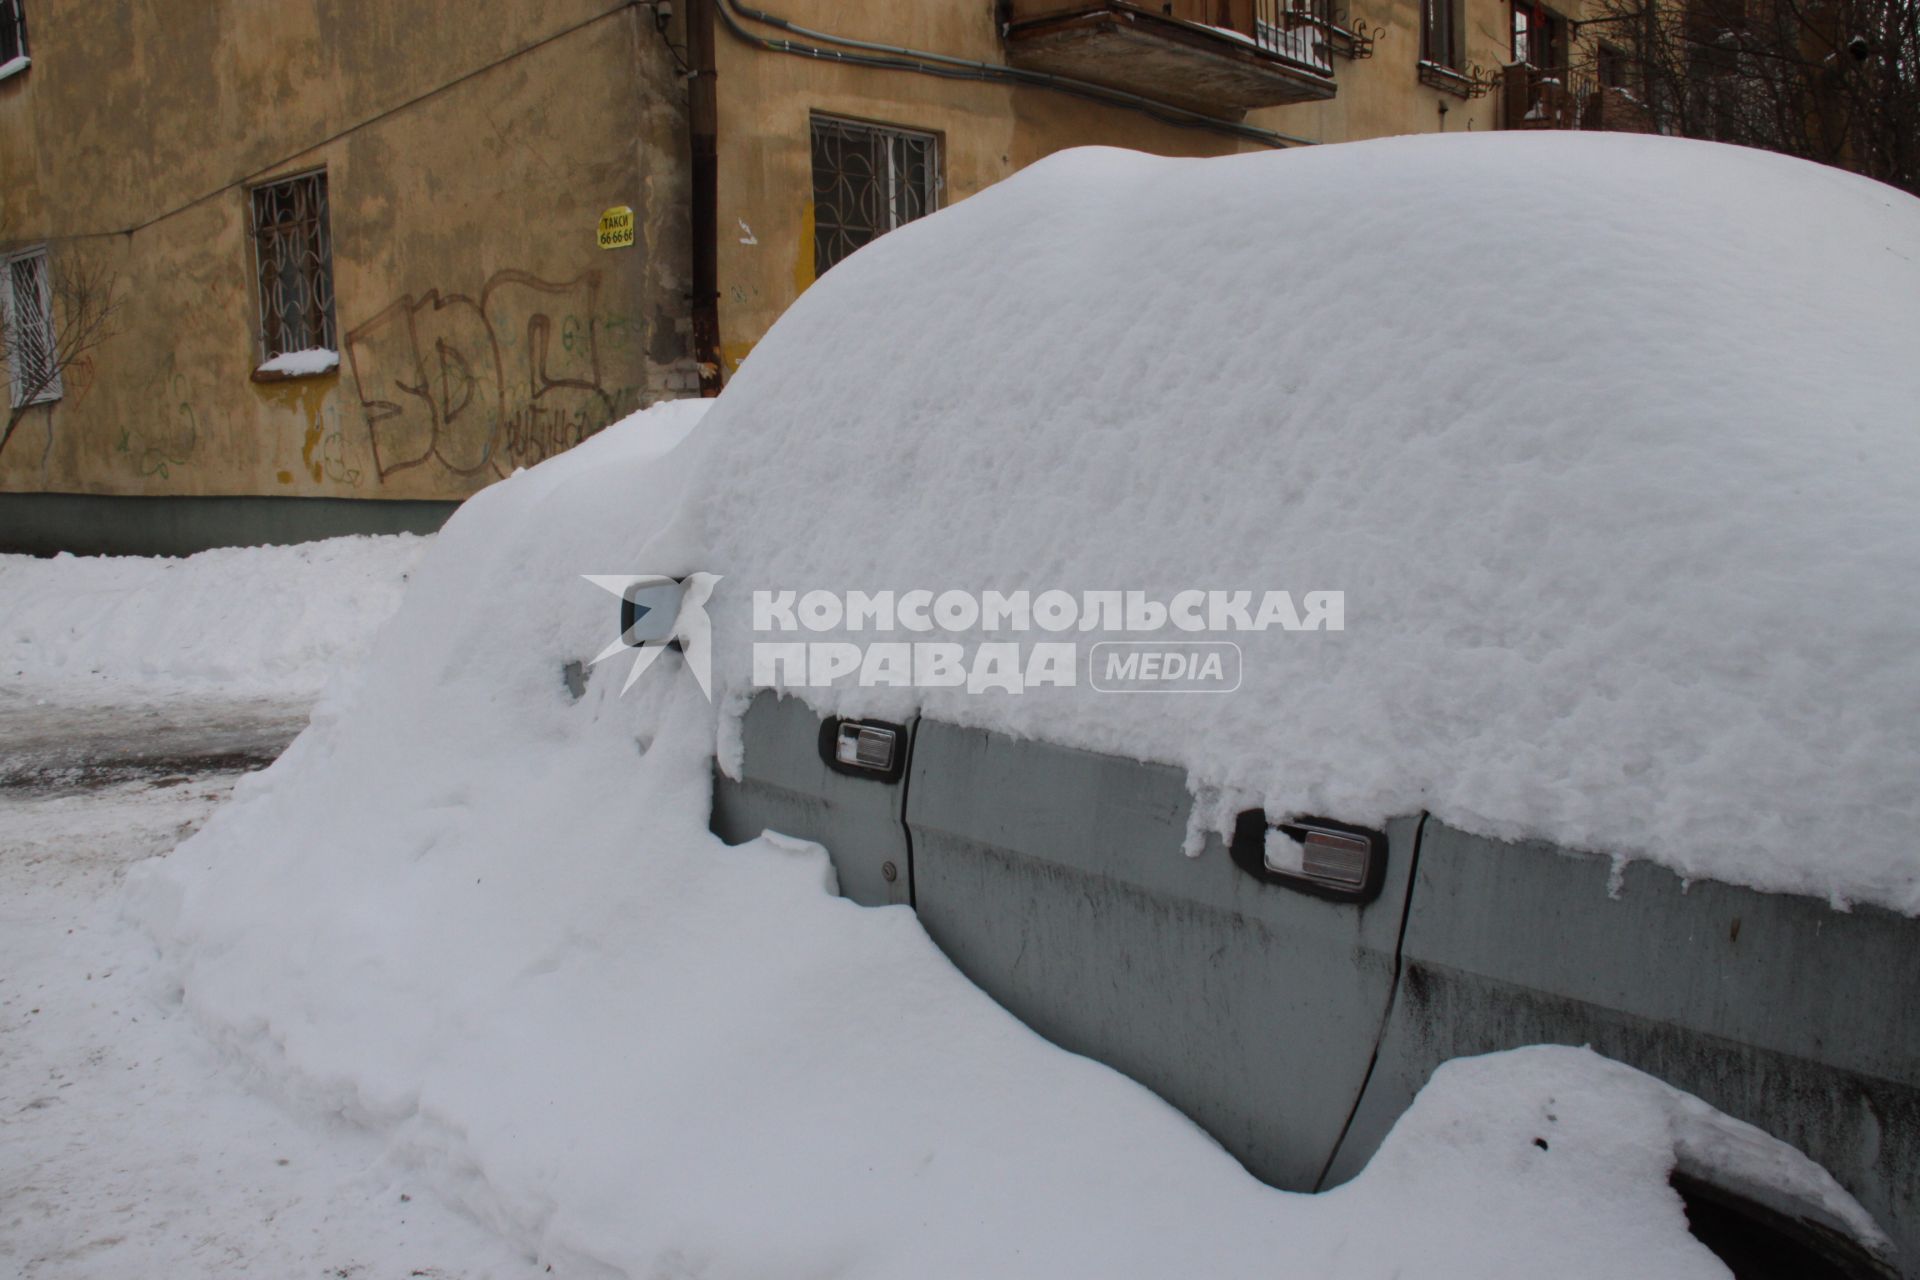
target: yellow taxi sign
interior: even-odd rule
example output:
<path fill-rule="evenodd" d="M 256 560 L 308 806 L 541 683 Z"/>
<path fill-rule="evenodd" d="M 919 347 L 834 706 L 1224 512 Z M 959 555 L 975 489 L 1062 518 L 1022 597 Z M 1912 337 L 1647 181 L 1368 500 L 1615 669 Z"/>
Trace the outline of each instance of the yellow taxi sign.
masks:
<path fill-rule="evenodd" d="M 635 233 L 633 211 L 629 206 L 617 206 L 605 210 L 600 217 L 597 234 L 597 244 L 602 249 L 613 249 L 633 246 L 635 242 Z"/>

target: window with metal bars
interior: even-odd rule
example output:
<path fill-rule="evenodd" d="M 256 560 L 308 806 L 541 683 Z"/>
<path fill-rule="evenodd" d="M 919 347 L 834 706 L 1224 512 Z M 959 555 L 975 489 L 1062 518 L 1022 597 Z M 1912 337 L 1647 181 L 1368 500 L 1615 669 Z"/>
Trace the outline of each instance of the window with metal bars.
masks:
<path fill-rule="evenodd" d="M 29 52 L 24 5 L 24 0 L 0 0 L 0 70 L 14 70 L 13 63 L 24 62 Z"/>
<path fill-rule="evenodd" d="M 252 226 L 260 301 L 260 339 L 263 359 L 310 349 L 336 350 L 334 303 L 327 183 L 325 171 L 298 176 L 255 188 L 251 193 Z"/>
<path fill-rule="evenodd" d="M 815 115 L 810 122 L 815 235 L 814 262 L 816 275 L 823 273 L 854 251 L 884 233 L 937 209 L 940 187 L 939 139 L 936 135 Z"/>
<path fill-rule="evenodd" d="M 0 282 L 0 325 L 4 324 L 5 348 L 8 359 L 12 407 L 58 400 L 62 393 L 47 255 L 42 248 L 4 258 L 4 280 Z"/>

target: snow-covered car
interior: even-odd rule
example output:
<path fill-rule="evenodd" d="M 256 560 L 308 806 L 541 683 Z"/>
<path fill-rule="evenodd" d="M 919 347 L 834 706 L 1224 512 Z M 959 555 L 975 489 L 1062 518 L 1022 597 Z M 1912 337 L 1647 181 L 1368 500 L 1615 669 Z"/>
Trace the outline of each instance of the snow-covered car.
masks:
<path fill-rule="evenodd" d="M 273 1091 L 373 1131 L 390 1167 L 470 1207 L 557 1275 L 1204 1277 L 1703 1280 L 1760 1273 L 1920 1277 L 1920 847 L 1920 429 L 1920 204 L 1872 182 L 1768 154 L 1656 138 L 1508 135 L 1404 139 L 1194 162 L 1103 151 L 1064 153 L 855 252 L 805 292 L 713 401 L 666 401 L 474 496 L 431 541 L 363 665 L 340 673 L 297 742 L 173 852 L 130 871 L 125 906 L 155 944 L 139 976 Z M 1094 655 L 1207 645 L 1223 662 L 1212 692 L 1120 693 Z M 605 586 L 631 597 L 625 650 Z"/>
<path fill-rule="evenodd" d="M 1920 206 L 1900 191 L 1779 157 L 1662 138 L 1508 136 L 1404 140 L 1202 163 L 1089 151 L 1063 156 L 854 255 L 808 293 L 745 364 L 705 427 L 716 455 L 663 548 L 728 576 L 711 609 L 721 699 L 748 710 L 714 785 L 712 830 L 734 843 L 774 830 L 826 846 L 842 892 L 863 905 L 906 904 L 961 971 L 1053 1042 L 1119 1068 L 1184 1111 L 1261 1178 L 1290 1190 L 1330 1189 L 1357 1174 L 1434 1070 L 1453 1058 L 1544 1042 L 1585 1046 L 1641 1069 L 1807 1152 L 1872 1215 L 1719 1143 L 1684 1152 L 1672 1175 L 1696 1233 L 1740 1275 L 1920 1276 L 1920 807 Z M 1088 643 L 1142 643 L 1125 609 L 1194 591 L 1341 591 L 1344 627 L 1207 635 L 1235 644 L 1237 688 L 1177 696 L 1097 692 Z M 874 641 L 1079 642 L 1077 687 L 930 687 L 764 653 L 752 684 L 748 645 L 867 645 Z M 1078 620 L 1015 635 L 963 613 L 880 637 L 844 600 L 913 592 L 1067 594 Z"/>

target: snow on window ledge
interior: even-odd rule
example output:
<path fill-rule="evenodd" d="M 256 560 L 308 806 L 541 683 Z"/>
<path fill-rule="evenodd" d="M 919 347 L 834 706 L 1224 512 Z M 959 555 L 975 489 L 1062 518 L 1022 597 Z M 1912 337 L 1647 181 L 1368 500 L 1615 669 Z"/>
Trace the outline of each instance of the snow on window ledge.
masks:
<path fill-rule="evenodd" d="M 262 364 L 253 372 L 252 379 L 257 382 L 271 382 L 326 375 L 337 371 L 339 364 L 338 352 L 324 348 L 312 348 L 276 356 Z"/>
<path fill-rule="evenodd" d="M 1417 76 L 1421 83 L 1465 99 L 1475 98 L 1485 92 L 1476 77 L 1458 69 L 1422 58 L 1417 65 Z"/>
<path fill-rule="evenodd" d="M 32 64 L 29 56 L 21 54 L 0 64 L 0 81 L 23 72 Z"/>

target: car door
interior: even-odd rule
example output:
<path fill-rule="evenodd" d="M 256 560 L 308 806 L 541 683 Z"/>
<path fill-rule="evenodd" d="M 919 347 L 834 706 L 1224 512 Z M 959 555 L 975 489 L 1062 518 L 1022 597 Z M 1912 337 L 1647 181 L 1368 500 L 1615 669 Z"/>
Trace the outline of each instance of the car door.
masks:
<path fill-rule="evenodd" d="M 912 904 L 911 862 L 904 811 L 904 772 L 912 741 L 912 726 L 823 719 L 801 700 L 763 692 L 754 699 L 742 721 L 744 757 L 739 779 L 716 774 L 710 829 L 728 843 L 745 843 L 767 830 L 817 842 L 829 849 L 842 895 L 864 906 Z"/>
<path fill-rule="evenodd" d="M 965 975 L 1049 1040 L 1124 1071 L 1186 1113 L 1262 1179 L 1295 1190 L 1316 1188 L 1356 1105 L 1388 1012 L 1419 818 L 1395 821 L 1377 836 L 1366 884 L 1326 893 L 1305 882 L 1263 873 L 1261 855 L 1240 847 L 1242 833 L 1260 849 L 1270 837 L 1259 813 L 1244 815 L 1233 843 L 1211 836 L 1197 858 L 1183 854 L 1192 802 L 1182 770 L 920 719 L 912 726 L 820 719 L 799 700 L 760 696 L 745 716 L 743 777 L 716 781 L 713 827 L 725 840 L 743 841 L 767 829 L 818 841 L 830 849 L 845 896 L 866 904 L 911 902 L 931 937 Z M 839 762 L 863 729 L 894 734 L 893 772 Z"/>
<path fill-rule="evenodd" d="M 1316 1187 L 1362 1088 L 1390 1000 L 1416 819 L 1389 825 L 1380 877 L 1365 901 L 1327 897 L 1248 871 L 1215 836 L 1195 858 L 1183 854 L 1192 800 L 1180 769 L 923 720 L 913 742 L 907 806 L 917 911 L 930 935 L 968 977 L 1055 1044 L 1115 1066 L 1184 1111 L 1263 1179 L 1291 1189 Z"/>
<path fill-rule="evenodd" d="M 1356 1175 L 1438 1065 L 1453 1058 L 1541 1043 L 1578 1044 L 1639 1068 L 1795 1146 L 1829 1170 L 1902 1246 L 1909 1276 L 1920 1276 L 1920 1020 L 1920 921 L 1864 905 L 1841 910 L 1825 900 L 1682 878 L 1661 866 L 1534 842 L 1517 844 L 1463 832 L 1431 817 L 1426 821 L 1403 944 L 1401 984 L 1363 1103 L 1329 1174 L 1330 1184 Z M 1730 1185 L 1720 1190 L 1790 1215 L 1808 1214 L 1809 1205 L 1767 1205 L 1769 1189 Z M 1709 1181 L 1741 1172 L 1707 1167 L 1679 1172 Z"/>

